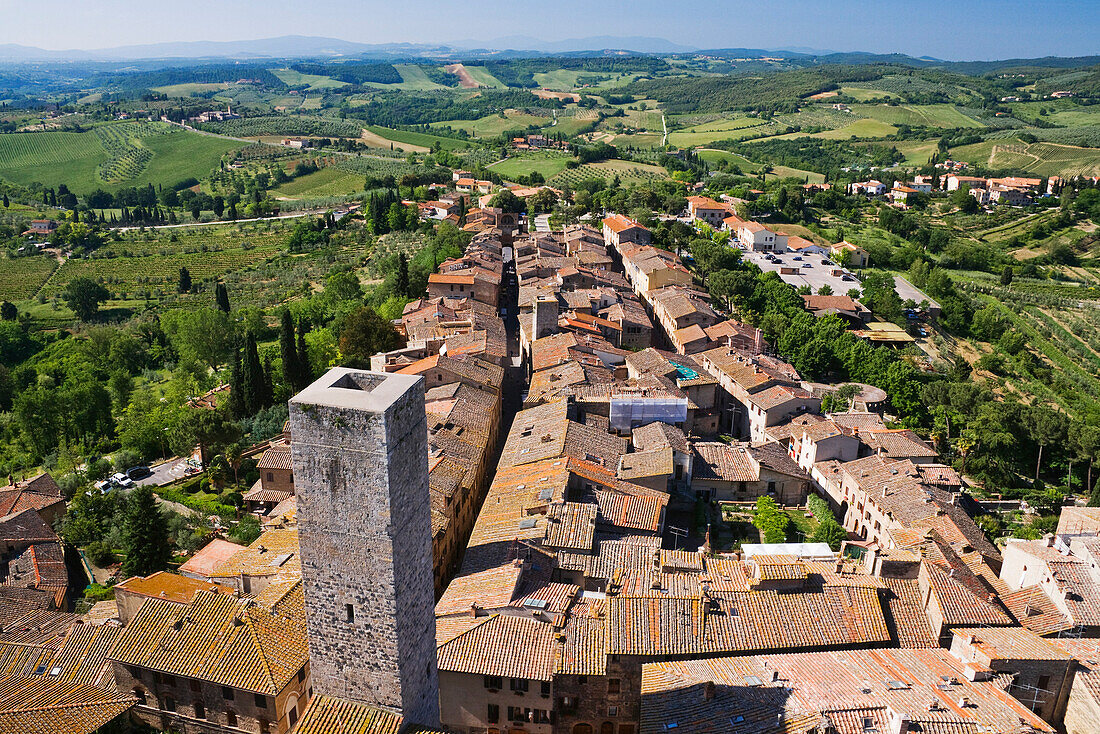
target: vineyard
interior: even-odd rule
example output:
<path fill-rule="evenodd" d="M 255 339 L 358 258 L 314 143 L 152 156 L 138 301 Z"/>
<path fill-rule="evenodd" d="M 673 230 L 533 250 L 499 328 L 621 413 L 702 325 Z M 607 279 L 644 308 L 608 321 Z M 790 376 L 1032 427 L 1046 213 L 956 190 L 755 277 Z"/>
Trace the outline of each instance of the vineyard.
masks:
<path fill-rule="evenodd" d="M 569 185 L 574 186 L 582 180 L 601 178 L 609 181 L 617 176 L 623 185 L 651 182 L 668 178 L 664 169 L 658 166 L 621 160 L 610 160 L 584 164 L 576 168 L 567 169 L 550 178 L 547 182 L 553 186 Z"/>
<path fill-rule="evenodd" d="M 229 136 L 245 138 L 272 135 L 281 135 L 359 138 L 362 131 L 361 126 L 351 122 L 317 117 L 301 116 L 271 115 L 208 123 L 198 126 L 205 130 Z"/>
<path fill-rule="evenodd" d="M 0 300 L 17 301 L 31 299 L 43 284 L 57 268 L 59 262 L 51 256 L 38 256 L 11 258 L 0 261 Z"/>
<path fill-rule="evenodd" d="M 282 251 L 285 235 L 281 228 L 260 227 L 211 227 L 172 231 L 176 242 L 160 240 L 154 244 L 139 240 L 113 243 L 114 252 L 105 252 L 102 257 L 66 260 L 49 280 L 45 288 L 48 296 L 59 296 L 70 280 L 79 277 L 89 277 L 105 284 L 112 290 L 126 293 L 151 285 L 164 285 L 175 281 L 180 267 L 187 267 L 195 281 L 217 278 L 268 259 Z M 145 254 L 123 254 L 142 250 Z"/>
<path fill-rule="evenodd" d="M 238 143 L 190 132 L 161 123 L 126 122 L 99 126 L 83 133 L 47 132 L 0 134 L 0 177 L 22 185 L 38 182 L 52 187 L 64 182 L 72 191 L 80 194 L 96 190 L 177 181 L 190 176 L 200 178 L 209 174 L 224 153 L 238 147 Z"/>
<path fill-rule="evenodd" d="M 92 131 L 110 158 L 97 166 L 97 174 L 104 183 L 117 184 L 137 178 L 144 170 L 153 156 L 152 151 L 142 143 L 142 138 L 157 135 L 172 133 L 168 127 L 142 122 L 132 124 L 100 126 Z"/>

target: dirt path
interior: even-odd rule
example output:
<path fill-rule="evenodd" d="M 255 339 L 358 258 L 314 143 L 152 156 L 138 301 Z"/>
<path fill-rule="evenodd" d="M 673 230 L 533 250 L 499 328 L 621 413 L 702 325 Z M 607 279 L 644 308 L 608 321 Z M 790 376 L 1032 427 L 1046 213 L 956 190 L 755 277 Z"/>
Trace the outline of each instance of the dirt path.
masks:
<path fill-rule="evenodd" d="M 460 86 L 467 89 L 474 88 L 478 88 L 482 86 L 471 77 L 467 69 L 460 63 L 445 65 L 444 70 L 449 73 L 456 75 L 460 81 Z"/>

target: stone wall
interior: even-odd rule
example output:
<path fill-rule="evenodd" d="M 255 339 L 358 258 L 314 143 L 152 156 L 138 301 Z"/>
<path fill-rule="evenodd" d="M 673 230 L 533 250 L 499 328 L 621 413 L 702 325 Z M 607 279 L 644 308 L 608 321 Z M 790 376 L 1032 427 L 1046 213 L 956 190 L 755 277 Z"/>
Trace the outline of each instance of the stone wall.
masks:
<path fill-rule="evenodd" d="M 427 467 L 427 440 L 423 380 L 418 377 L 339 369 L 331 371 L 290 401 L 293 464 L 298 501 L 298 523 L 313 680 L 316 693 L 340 697 L 397 712 L 413 722 L 429 726 L 439 724 L 438 675 L 436 663 L 433 572 Z"/>

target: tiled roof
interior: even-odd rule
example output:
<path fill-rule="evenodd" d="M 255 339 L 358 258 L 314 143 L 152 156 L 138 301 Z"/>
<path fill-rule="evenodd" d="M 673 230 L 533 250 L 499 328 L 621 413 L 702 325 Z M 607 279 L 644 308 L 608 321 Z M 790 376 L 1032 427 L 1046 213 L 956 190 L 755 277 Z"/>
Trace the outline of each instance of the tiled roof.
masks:
<path fill-rule="evenodd" d="M 1084 638 L 1052 638 L 1051 642 L 1075 657 L 1078 662 L 1075 668 L 1073 691 L 1078 691 L 1078 681 L 1091 698 L 1091 707 L 1100 706 L 1100 640 Z"/>
<path fill-rule="evenodd" d="M 403 719 L 397 714 L 353 701 L 321 695 L 317 695 L 311 699 L 295 729 L 296 734 L 397 734 L 403 730 Z"/>
<path fill-rule="evenodd" d="M 136 699 L 82 683 L 58 680 L 43 676 L 23 677 L 0 678 L 0 731 L 27 734 L 89 734 L 119 717 L 137 703 Z"/>
<path fill-rule="evenodd" d="M 565 637 L 558 668 L 555 672 L 564 675 L 588 675 L 601 676 L 606 674 L 608 641 L 607 620 L 600 616 L 573 614 L 569 619 L 562 633 Z"/>
<path fill-rule="evenodd" d="M 287 617 L 243 599 L 203 591 L 198 593 L 190 604 L 184 606 L 157 599 L 146 600 L 120 636 L 110 655 L 111 659 L 122 663 L 270 695 L 277 695 L 309 660 L 304 616 Z M 300 584 L 294 593 L 302 594 Z"/>
<path fill-rule="evenodd" d="M 759 477 L 759 466 L 754 462 L 748 445 L 733 446 L 716 442 L 696 442 L 693 444 L 695 456 L 692 469 L 693 477 L 704 480 L 714 480 L 736 482 L 758 481 Z"/>
<path fill-rule="evenodd" d="M 551 505 L 546 520 L 546 534 L 544 543 L 547 547 L 575 551 L 590 551 L 592 546 L 598 509 L 597 505 L 573 502 L 561 502 Z"/>
<path fill-rule="evenodd" d="M 58 537 L 34 509 L 28 509 L 0 520 L 0 542 L 21 547 L 35 543 L 43 543 L 58 542 Z"/>
<path fill-rule="evenodd" d="M 1015 623 L 1002 607 L 991 598 L 992 594 L 984 598 L 937 563 L 926 561 L 922 567 L 926 569 L 934 598 L 939 605 L 945 625 L 951 626 L 970 625 L 1010 625 Z"/>
<path fill-rule="evenodd" d="M 886 731 L 892 711 L 910 714 L 910 730 L 933 734 L 976 734 L 981 731 L 1012 733 L 1025 731 L 1054 732 L 1052 728 L 1004 690 L 999 680 L 971 682 L 964 675 L 963 664 L 943 649 L 834 651 L 652 663 L 643 667 L 641 715 L 641 734 L 660 734 L 672 730 L 684 734 L 742 730 L 760 734 L 804 733 L 820 729 L 849 734 Z M 957 705 L 961 698 L 970 700 L 966 709 Z M 709 685 L 714 695 L 708 701 L 704 691 Z M 930 711 L 929 701 L 938 704 Z"/>
<path fill-rule="evenodd" d="M 247 547 L 240 550 L 208 574 L 211 579 L 237 577 L 242 575 L 251 576 L 261 576 L 286 575 L 301 576 L 301 562 L 299 550 L 298 533 L 296 528 L 266 530 L 260 537 Z"/>
<path fill-rule="evenodd" d="M 666 446 L 671 447 L 675 452 L 685 453 L 689 450 L 686 437 L 682 429 L 667 423 L 657 421 L 632 429 L 632 439 L 636 450 L 650 450 Z"/>
<path fill-rule="evenodd" d="M 559 648 L 552 625 L 527 618 L 499 614 L 485 618 L 484 622 L 447 642 L 438 648 L 439 669 L 443 671 L 482 675 L 497 675 L 505 677 L 544 681 L 550 681 L 557 664 Z"/>
<path fill-rule="evenodd" d="M 631 228 L 647 229 L 635 221 L 620 214 L 613 214 L 603 219 L 603 224 L 609 228 L 613 232 L 619 233 Z"/>
<path fill-rule="evenodd" d="M 860 439 L 875 451 L 880 452 L 891 458 L 932 458 L 939 454 L 911 430 L 901 430 L 869 431 L 860 431 Z"/>
<path fill-rule="evenodd" d="M 613 527 L 659 533 L 665 506 L 668 501 L 668 497 L 656 497 L 634 496 L 611 491 L 599 491 L 595 493 L 599 511 L 599 521 Z"/>
<path fill-rule="evenodd" d="M 1073 624 L 1047 596 L 1038 585 L 1022 588 L 1017 591 L 1002 595 L 1001 601 L 1019 624 L 1037 634 L 1042 635 L 1054 634 L 1071 628 Z"/>
<path fill-rule="evenodd" d="M 886 609 L 888 626 L 897 645 L 903 648 L 925 648 L 938 647 L 938 640 L 933 636 L 927 615 L 924 610 L 918 581 L 914 579 L 888 578 L 884 579 L 887 589 L 883 596 Z"/>
<path fill-rule="evenodd" d="M 627 480 L 671 475 L 673 471 L 673 452 L 671 447 L 659 447 L 653 449 L 624 454 L 620 457 L 617 474 L 619 478 Z"/>
<path fill-rule="evenodd" d="M 43 473 L 29 480 L 17 482 L 15 484 L 0 488 L 0 518 L 19 513 L 28 509 L 41 510 L 65 501 L 60 489 L 49 473 Z"/>
<path fill-rule="evenodd" d="M 957 627 L 952 630 L 953 634 L 966 640 L 968 644 L 993 660 L 1018 660 L 1041 661 L 1054 660 L 1065 661 L 1072 657 L 1065 651 L 1051 642 L 1026 629 L 1019 627 Z"/>
<path fill-rule="evenodd" d="M 257 464 L 257 469 L 261 470 L 266 469 L 287 470 L 292 469 L 291 458 L 291 450 L 289 446 L 277 446 L 271 448 L 266 451 Z"/>
<path fill-rule="evenodd" d="M 243 549 L 241 545 L 219 538 L 214 538 L 198 551 L 179 568 L 181 573 L 192 573 L 202 576 L 207 576 L 216 568 L 230 559 L 234 554 Z"/>
<path fill-rule="evenodd" d="M 232 587 L 200 581 L 189 577 L 166 572 L 157 572 L 146 577 L 133 577 L 117 585 L 117 588 L 142 596 L 161 599 L 183 604 L 188 603 L 202 590 L 220 594 L 232 595 L 236 593 Z M 240 550 L 240 546 L 235 547 Z"/>

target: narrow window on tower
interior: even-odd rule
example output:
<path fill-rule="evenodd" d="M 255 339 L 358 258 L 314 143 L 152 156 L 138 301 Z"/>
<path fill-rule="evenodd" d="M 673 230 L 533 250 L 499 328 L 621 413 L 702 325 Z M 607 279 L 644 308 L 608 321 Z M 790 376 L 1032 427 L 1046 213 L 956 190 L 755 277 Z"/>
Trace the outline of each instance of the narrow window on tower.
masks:
<path fill-rule="evenodd" d="M 349 603 L 345 605 L 346 615 L 346 622 L 350 623 L 354 623 L 354 610 L 353 605 Z"/>

